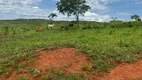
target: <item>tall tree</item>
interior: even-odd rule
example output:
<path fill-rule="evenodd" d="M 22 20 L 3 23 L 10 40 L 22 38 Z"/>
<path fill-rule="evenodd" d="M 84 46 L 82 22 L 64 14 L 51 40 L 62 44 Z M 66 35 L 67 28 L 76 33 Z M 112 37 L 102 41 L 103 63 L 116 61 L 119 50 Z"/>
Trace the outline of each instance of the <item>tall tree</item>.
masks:
<path fill-rule="evenodd" d="M 132 19 L 134 19 L 136 21 L 141 21 L 140 16 L 136 15 L 132 15 L 131 18 Z"/>
<path fill-rule="evenodd" d="M 56 13 L 52 13 L 47 17 L 52 21 L 54 17 L 57 17 L 57 14 Z"/>
<path fill-rule="evenodd" d="M 58 8 L 59 12 L 65 15 L 65 14 L 69 17 L 72 15 L 74 15 L 76 19 L 77 23 L 78 21 L 78 27 L 79 25 L 79 16 L 84 14 L 84 13 L 90 9 L 91 9 L 89 5 L 86 4 L 86 0 L 61 0 L 59 1 L 58 1 L 56 5 L 57 5 L 57 10 Z"/>

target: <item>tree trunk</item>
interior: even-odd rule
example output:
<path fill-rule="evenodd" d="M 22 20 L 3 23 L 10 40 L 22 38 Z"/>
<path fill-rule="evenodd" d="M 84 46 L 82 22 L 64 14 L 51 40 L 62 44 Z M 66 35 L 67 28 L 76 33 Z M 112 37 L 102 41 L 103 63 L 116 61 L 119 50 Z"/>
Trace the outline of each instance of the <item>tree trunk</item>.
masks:
<path fill-rule="evenodd" d="M 80 14 L 76 15 L 77 27 L 79 27 L 79 15 Z"/>

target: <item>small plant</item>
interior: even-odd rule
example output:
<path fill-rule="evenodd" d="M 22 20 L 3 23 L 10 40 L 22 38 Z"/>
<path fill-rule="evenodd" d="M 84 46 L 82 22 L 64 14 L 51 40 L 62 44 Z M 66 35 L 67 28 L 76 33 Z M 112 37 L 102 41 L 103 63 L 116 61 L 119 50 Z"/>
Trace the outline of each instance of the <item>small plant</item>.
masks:
<path fill-rule="evenodd" d="M 20 63 L 17 68 L 16 71 L 17 69 L 17 73 L 21 73 L 25 72 L 26 66 L 27 68 L 27 63 L 25 64 Z"/>
<path fill-rule="evenodd" d="M 13 69 L 11 68 L 5 68 L 3 74 L 5 77 L 10 77 L 11 73 L 12 75 Z"/>
<path fill-rule="evenodd" d="M 22 77 L 21 77 L 16 80 L 29 80 L 29 79 Z"/>
<path fill-rule="evenodd" d="M 0 65 L 0 75 L 4 72 L 5 66 L 4 65 Z"/>
<path fill-rule="evenodd" d="M 91 71 L 92 70 L 92 66 L 88 66 L 84 65 L 82 68 L 83 71 Z"/>
<path fill-rule="evenodd" d="M 56 71 L 56 75 L 64 75 L 64 72 L 62 71 Z"/>
<path fill-rule="evenodd" d="M 17 33 L 15 32 L 17 31 L 13 30 L 12 35 L 13 36 Z"/>
<path fill-rule="evenodd" d="M 84 80 L 84 75 L 83 74 L 77 75 L 76 73 L 76 76 L 72 74 L 68 75 L 54 75 L 48 74 L 50 75 L 43 76 L 42 80 Z"/>
<path fill-rule="evenodd" d="M 106 60 L 98 60 L 98 61 L 94 63 L 92 67 L 97 71 L 102 72 L 109 72 L 110 68 L 113 67 L 113 64 L 110 62 Z"/>
<path fill-rule="evenodd" d="M 53 66 L 49 69 L 51 73 L 56 73 L 56 68 Z"/>
<path fill-rule="evenodd" d="M 41 74 L 41 71 L 35 68 L 30 68 L 29 73 L 30 71 L 30 75 L 31 74 L 35 77 L 41 76 L 42 72 Z"/>
<path fill-rule="evenodd" d="M 85 78 L 84 74 L 79 74 L 79 76 L 80 80 L 84 80 Z"/>
<path fill-rule="evenodd" d="M 68 30 L 70 28 L 67 26 L 62 26 L 61 25 L 60 30 Z"/>
<path fill-rule="evenodd" d="M 53 80 L 54 76 L 52 75 L 48 75 L 44 77 L 43 80 Z"/>
<path fill-rule="evenodd" d="M 114 31 L 110 31 L 109 34 L 110 35 L 112 35 Z"/>

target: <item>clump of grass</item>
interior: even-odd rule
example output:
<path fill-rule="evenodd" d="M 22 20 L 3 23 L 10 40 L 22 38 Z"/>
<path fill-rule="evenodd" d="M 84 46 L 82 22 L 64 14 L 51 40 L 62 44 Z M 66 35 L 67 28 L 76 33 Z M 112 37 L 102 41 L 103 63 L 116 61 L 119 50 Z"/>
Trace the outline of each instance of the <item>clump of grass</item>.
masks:
<path fill-rule="evenodd" d="M 75 75 L 71 74 L 73 75 L 69 74 L 71 75 L 54 75 L 48 74 L 50 75 L 43 76 L 42 80 L 85 80 L 84 77 L 84 75 L 78 75 L 78 76 L 74 74 Z"/>
<path fill-rule="evenodd" d="M 60 71 L 55 68 L 57 67 L 52 66 L 51 68 L 47 69 L 47 73 L 48 71 L 52 74 L 59 75 L 64 75 L 64 72 L 60 70 Z"/>
<path fill-rule="evenodd" d="M 51 68 L 47 70 L 48 72 L 49 70 L 50 74 L 43 76 L 42 75 L 42 80 L 84 80 L 85 79 L 83 74 L 66 74 L 62 71 L 58 70 L 53 66 Z"/>
<path fill-rule="evenodd" d="M 24 77 L 21 77 L 16 80 L 30 80 Z"/>
<path fill-rule="evenodd" d="M 16 73 L 22 73 L 26 72 L 26 69 L 28 65 L 26 62 L 24 64 L 20 63 L 17 67 L 16 71 L 18 72 Z"/>
<path fill-rule="evenodd" d="M 10 67 L 8 68 L 2 65 L 0 67 L 0 74 L 1 74 L 6 77 L 10 77 L 11 73 L 12 75 L 13 69 Z"/>
<path fill-rule="evenodd" d="M 48 70 L 52 73 L 56 73 L 56 68 L 53 66 Z"/>
<path fill-rule="evenodd" d="M 92 66 L 90 66 L 84 65 L 83 67 L 82 65 L 82 70 L 85 71 L 90 71 L 88 72 L 92 71 Z"/>
<path fill-rule="evenodd" d="M 33 67 L 29 69 L 29 73 L 35 77 L 38 77 L 42 75 L 41 71 Z"/>
<path fill-rule="evenodd" d="M 92 67 L 94 67 L 92 68 L 99 72 L 109 72 L 110 68 L 111 68 L 115 65 L 113 63 L 107 60 L 100 60 L 102 59 L 95 61 L 95 62 Z"/>

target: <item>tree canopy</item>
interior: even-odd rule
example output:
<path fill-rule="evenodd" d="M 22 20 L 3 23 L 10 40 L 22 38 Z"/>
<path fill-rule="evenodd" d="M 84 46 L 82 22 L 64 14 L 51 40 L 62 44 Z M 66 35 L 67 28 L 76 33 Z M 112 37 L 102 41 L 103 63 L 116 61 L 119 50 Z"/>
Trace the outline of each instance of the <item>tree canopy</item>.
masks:
<path fill-rule="evenodd" d="M 74 15 L 77 21 L 79 21 L 79 16 L 84 14 L 84 13 L 90 9 L 92 8 L 88 7 L 90 6 L 86 4 L 86 0 L 61 0 L 57 2 L 57 8 L 59 11 L 61 13 L 65 15 L 66 14 L 69 18 L 69 16 Z"/>
<path fill-rule="evenodd" d="M 135 19 L 135 21 L 141 21 L 140 16 L 136 15 L 132 15 L 131 18 L 131 19 Z"/>
<path fill-rule="evenodd" d="M 53 20 L 54 17 L 57 17 L 56 13 L 52 13 L 47 17 L 51 20 Z"/>

